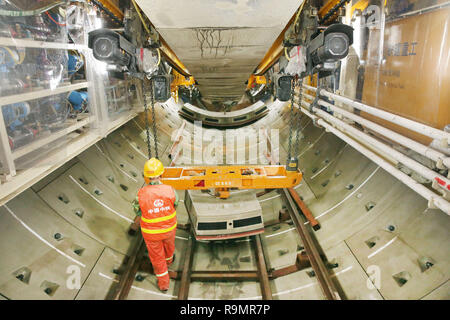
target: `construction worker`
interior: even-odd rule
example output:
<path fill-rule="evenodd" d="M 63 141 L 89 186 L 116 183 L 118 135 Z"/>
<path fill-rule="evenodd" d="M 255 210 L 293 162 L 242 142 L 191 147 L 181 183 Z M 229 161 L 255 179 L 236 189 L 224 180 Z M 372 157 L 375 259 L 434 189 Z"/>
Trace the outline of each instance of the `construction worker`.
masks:
<path fill-rule="evenodd" d="M 158 281 L 158 286 L 161 291 L 168 291 L 170 279 L 168 272 L 168 266 L 175 260 L 175 238 L 177 222 L 176 213 L 176 208 L 178 205 L 178 195 L 172 186 L 162 184 L 160 178 L 164 171 L 164 166 L 157 158 L 152 158 L 144 164 L 144 177 L 147 185 L 140 189 L 133 205 L 136 213 L 141 215 L 141 220 L 140 224 L 143 237 L 147 247 L 149 256 L 153 269 Z"/>

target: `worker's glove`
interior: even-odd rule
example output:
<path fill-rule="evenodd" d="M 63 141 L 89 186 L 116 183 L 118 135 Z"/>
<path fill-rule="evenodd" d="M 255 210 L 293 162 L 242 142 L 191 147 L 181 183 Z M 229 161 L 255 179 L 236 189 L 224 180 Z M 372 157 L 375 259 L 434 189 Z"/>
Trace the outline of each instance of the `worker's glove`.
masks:
<path fill-rule="evenodd" d="M 135 199 L 134 201 L 133 199 L 132 206 L 134 211 L 136 215 L 141 216 L 141 211 L 139 203 L 137 199 Z"/>

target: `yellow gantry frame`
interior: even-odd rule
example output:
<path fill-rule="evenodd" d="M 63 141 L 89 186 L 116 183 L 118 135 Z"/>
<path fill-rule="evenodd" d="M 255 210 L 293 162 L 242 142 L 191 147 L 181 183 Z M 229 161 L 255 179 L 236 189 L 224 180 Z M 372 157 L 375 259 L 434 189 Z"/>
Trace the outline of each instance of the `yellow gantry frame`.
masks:
<path fill-rule="evenodd" d="M 318 12 L 318 14 L 319 18 L 323 18 L 328 12 L 340 2 L 340 0 L 330 0 L 326 2 L 324 6 L 322 6 Z"/>
<path fill-rule="evenodd" d="M 180 73 L 185 76 L 191 76 L 189 72 L 182 62 L 178 58 L 176 55 L 170 48 L 164 39 L 160 35 L 159 38 L 161 45 L 160 50 L 171 65 Z M 139 7 L 134 0 L 131 0 L 140 19 L 143 26 L 149 35 L 151 33 L 150 29 L 142 15 L 140 11 L 141 11 Z M 156 30 L 149 20 L 148 24 L 149 24 L 152 28 Z"/>
<path fill-rule="evenodd" d="M 101 4 L 113 14 L 117 19 L 122 20 L 123 20 L 124 16 L 123 12 L 121 11 L 113 1 L 109 0 L 98 0 Z"/>
<path fill-rule="evenodd" d="M 190 86 L 195 84 L 195 80 L 193 76 L 189 76 L 187 77 L 181 74 L 174 69 L 173 68 L 172 73 L 173 79 L 171 83 L 171 93 L 177 103 L 178 101 L 178 90 L 180 86 Z"/>
<path fill-rule="evenodd" d="M 265 76 L 256 76 L 252 74 L 248 80 L 248 82 L 246 90 L 247 90 L 251 89 L 254 83 L 258 84 L 267 84 L 267 80 Z"/>

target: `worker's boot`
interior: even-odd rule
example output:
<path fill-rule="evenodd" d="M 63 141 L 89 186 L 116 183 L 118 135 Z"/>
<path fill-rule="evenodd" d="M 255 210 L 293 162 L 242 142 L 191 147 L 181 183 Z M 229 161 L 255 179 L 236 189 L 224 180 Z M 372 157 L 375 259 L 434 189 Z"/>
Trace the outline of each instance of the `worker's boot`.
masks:
<path fill-rule="evenodd" d="M 167 274 L 167 277 L 162 278 L 158 278 L 158 286 L 161 292 L 167 292 L 169 288 L 170 280 L 169 276 Z"/>

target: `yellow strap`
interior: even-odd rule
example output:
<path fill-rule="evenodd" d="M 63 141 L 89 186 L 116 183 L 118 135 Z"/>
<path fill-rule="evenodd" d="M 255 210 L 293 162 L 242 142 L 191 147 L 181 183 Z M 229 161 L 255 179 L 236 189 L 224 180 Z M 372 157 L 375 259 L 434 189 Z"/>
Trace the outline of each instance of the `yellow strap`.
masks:
<path fill-rule="evenodd" d="M 176 210 L 174 213 L 168 216 L 165 216 L 157 218 L 151 219 L 147 219 L 143 217 L 141 217 L 141 220 L 146 223 L 155 223 L 164 221 L 169 220 L 175 217 L 176 215 Z"/>
<path fill-rule="evenodd" d="M 177 224 L 176 222 L 173 226 L 165 229 L 160 229 L 152 230 L 144 228 L 141 228 L 142 232 L 150 234 L 157 234 L 166 233 L 171 231 L 176 228 Z"/>

